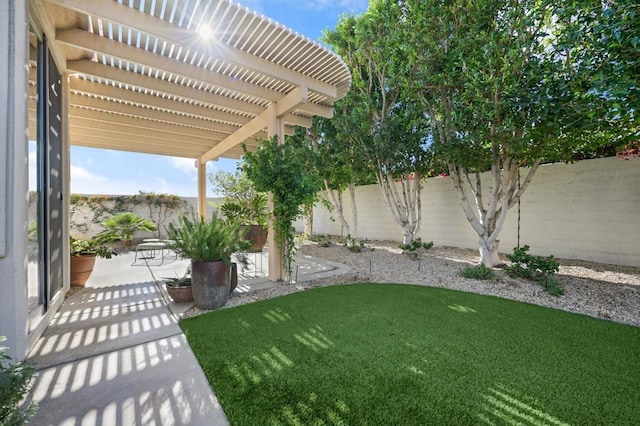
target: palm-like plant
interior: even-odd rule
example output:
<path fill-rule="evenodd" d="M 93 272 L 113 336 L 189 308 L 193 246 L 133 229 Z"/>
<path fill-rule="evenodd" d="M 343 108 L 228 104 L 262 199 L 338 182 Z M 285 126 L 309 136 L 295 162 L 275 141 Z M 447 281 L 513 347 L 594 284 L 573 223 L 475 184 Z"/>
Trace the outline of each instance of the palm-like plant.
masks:
<path fill-rule="evenodd" d="M 168 238 L 172 241 L 169 246 L 179 254 L 196 262 L 209 262 L 221 260 L 227 265 L 231 265 L 231 256 L 234 252 L 246 250 L 250 244 L 243 240 L 244 234 L 239 228 L 239 223 L 225 223 L 215 212 L 209 220 L 195 216 L 191 218 L 184 216 L 178 217 L 178 224 L 170 223 L 167 229 Z"/>
<path fill-rule="evenodd" d="M 244 200 L 229 200 L 220 206 L 220 210 L 227 219 L 231 221 L 238 221 L 243 225 L 259 225 L 263 227 L 267 225 L 268 212 L 267 205 L 267 196 L 263 193 L 256 193 L 253 198 Z"/>
<path fill-rule="evenodd" d="M 118 240 L 124 240 L 126 245 L 129 246 L 132 244 L 132 238 L 135 232 L 139 231 L 150 232 L 155 231 L 157 228 L 155 224 L 151 220 L 138 216 L 134 213 L 130 212 L 123 212 L 103 222 L 102 225 L 107 229 L 99 234 L 97 234 L 107 239 Z"/>

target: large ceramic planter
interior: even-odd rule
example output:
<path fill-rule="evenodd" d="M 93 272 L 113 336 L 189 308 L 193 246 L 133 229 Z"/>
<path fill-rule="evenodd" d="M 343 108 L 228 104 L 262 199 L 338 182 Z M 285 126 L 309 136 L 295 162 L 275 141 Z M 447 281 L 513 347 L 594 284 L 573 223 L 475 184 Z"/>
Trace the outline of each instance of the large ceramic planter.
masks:
<path fill-rule="evenodd" d="M 207 310 L 219 308 L 225 304 L 228 298 L 230 289 L 229 268 L 223 261 L 205 262 L 199 262 L 191 261 L 191 274 L 193 297 L 196 306 L 200 309 Z"/>
<path fill-rule="evenodd" d="M 263 249 L 266 243 L 268 233 L 267 229 L 259 225 L 244 225 L 241 229 L 246 229 L 246 233 L 244 237 L 245 240 L 251 241 L 252 245 L 250 252 L 261 252 Z"/>
<path fill-rule="evenodd" d="M 96 257 L 95 255 L 83 255 L 79 256 L 70 256 L 70 284 L 74 286 L 84 287 L 94 268 Z"/>
<path fill-rule="evenodd" d="M 169 295 L 176 303 L 182 303 L 189 302 L 193 301 L 193 297 L 192 286 L 177 286 L 179 287 L 174 286 L 166 285 L 166 288 Z"/>

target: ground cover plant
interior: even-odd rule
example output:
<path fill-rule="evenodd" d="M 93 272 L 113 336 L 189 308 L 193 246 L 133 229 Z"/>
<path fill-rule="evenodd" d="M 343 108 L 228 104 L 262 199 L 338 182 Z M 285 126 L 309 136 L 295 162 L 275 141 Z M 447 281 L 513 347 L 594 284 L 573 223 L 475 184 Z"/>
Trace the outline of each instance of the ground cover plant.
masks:
<path fill-rule="evenodd" d="M 513 254 L 505 255 L 513 264 L 504 267 L 505 271 L 512 276 L 520 277 L 536 281 L 540 285 L 548 292 L 556 297 L 564 294 L 564 290 L 560 284 L 554 277 L 559 270 L 559 263 L 555 260 L 554 256 L 545 257 L 539 256 L 534 256 L 528 253 L 530 248 L 527 244 L 522 247 L 517 247 L 513 249 Z"/>
<path fill-rule="evenodd" d="M 393 424 L 412 425 L 435 424 L 634 424 L 640 416 L 640 328 L 632 327 L 542 307 L 491 297 L 437 288 L 403 285 L 360 284 L 309 290 L 282 297 L 213 312 L 181 321 L 182 327 L 231 424 L 309 425 L 314 424 Z"/>

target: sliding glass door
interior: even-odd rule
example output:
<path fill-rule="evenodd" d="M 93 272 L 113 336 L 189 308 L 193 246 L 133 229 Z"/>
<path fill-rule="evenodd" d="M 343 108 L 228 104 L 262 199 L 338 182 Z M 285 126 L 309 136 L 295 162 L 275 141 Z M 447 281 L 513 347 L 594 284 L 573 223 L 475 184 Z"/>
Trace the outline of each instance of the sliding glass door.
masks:
<path fill-rule="evenodd" d="M 29 144 L 29 196 L 28 255 L 28 287 L 29 315 L 31 324 L 47 310 L 50 302 L 63 287 L 63 236 L 62 231 L 64 218 L 62 214 L 62 110 L 61 76 L 46 46 L 46 39 L 40 38 L 35 30 L 30 32 L 30 63 Z"/>

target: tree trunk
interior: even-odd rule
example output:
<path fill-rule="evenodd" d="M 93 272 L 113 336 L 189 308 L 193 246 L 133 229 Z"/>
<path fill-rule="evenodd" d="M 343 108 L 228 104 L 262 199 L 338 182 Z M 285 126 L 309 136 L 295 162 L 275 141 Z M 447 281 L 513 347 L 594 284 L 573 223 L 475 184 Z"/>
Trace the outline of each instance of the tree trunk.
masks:
<path fill-rule="evenodd" d="M 420 229 L 422 215 L 421 208 L 421 175 L 417 173 L 412 179 L 408 177 L 400 181 L 401 193 L 398 191 L 397 184 L 389 173 L 376 172 L 377 181 L 382 192 L 385 204 L 394 221 L 402 227 L 403 231 L 403 244 L 410 244 Z"/>
<path fill-rule="evenodd" d="M 325 189 L 321 190 L 324 197 L 329 203 L 333 209 L 332 214 L 338 221 L 347 235 L 351 235 L 351 231 L 350 226 L 347 220 L 345 219 L 342 198 L 342 191 L 338 190 L 329 189 L 327 181 L 325 179 Z"/>
<path fill-rule="evenodd" d="M 353 237 L 358 237 L 358 220 L 356 200 L 356 188 L 355 183 L 351 182 L 348 186 L 349 191 L 351 200 L 352 226 Z"/>
<path fill-rule="evenodd" d="M 502 263 L 502 261 L 499 256 L 498 247 L 499 244 L 498 241 L 491 243 L 485 239 L 481 238 L 479 240 L 479 245 L 480 263 L 486 266 L 491 267 L 498 265 Z"/>
<path fill-rule="evenodd" d="M 467 219 L 479 237 L 479 244 L 480 262 L 486 266 L 491 267 L 501 264 L 502 262 L 498 254 L 499 241 L 498 237 L 504 225 L 508 209 L 515 205 L 528 186 L 540 163 L 536 161 L 529 171 L 524 181 L 517 188 L 517 180 L 519 165 L 507 156 L 497 158 L 491 166 L 491 184 L 488 202 L 485 206 L 483 188 L 480 173 L 473 173 L 476 179 L 471 179 L 470 174 L 465 168 L 454 163 L 449 164 L 451 180 Z M 473 196 L 473 205 L 466 192 L 465 187 Z"/>
<path fill-rule="evenodd" d="M 306 237 L 311 237 L 313 234 L 313 207 L 312 207 L 307 210 L 305 215 L 304 218 L 304 233 L 308 236 Z"/>

